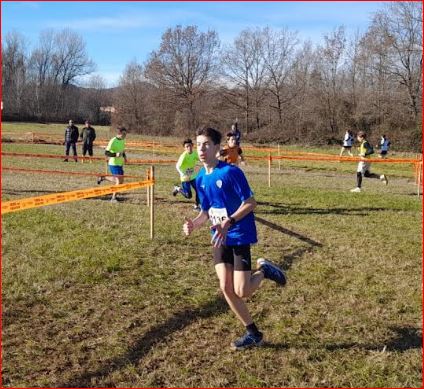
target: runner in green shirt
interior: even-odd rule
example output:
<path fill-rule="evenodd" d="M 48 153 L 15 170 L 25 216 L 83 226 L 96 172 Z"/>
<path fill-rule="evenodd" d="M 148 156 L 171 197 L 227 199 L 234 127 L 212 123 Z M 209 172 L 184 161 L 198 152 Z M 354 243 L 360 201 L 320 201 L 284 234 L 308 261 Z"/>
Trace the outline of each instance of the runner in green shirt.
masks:
<path fill-rule="evenodd" d="M 172 193 L 174 197 L 180 192 L 185 198 L 190 199 L 192 198 L 192 194 L 191 187 L 193 187 L 195 194 L 195 200 L 196 204 L 193 209 L 199 210 L 199 203 L 197 191 L 195 181 L 197 174 L 194 169 L 198 161 L 199 161 L 197 151 L 193 151 L 193 144 L 191 139 L 188 138 L 183 141 L 183 146 L 185 151 L 181 154 L 176 165 L 176 168 L 180 175 L 181 186 L 175 185 Z"/>
<path fill-rule="evenodd" d="M 105 180 L 115 183 L 117 185 L 124 183 L 124 175 L 123 166 L 127 161 L 125 150 L 125 141 L 127 130 L 123 127 L 118 127 L 116 136 L 110 140 L 105 150 L 105 155 L 109 157 L 108 166 L 110 173 L 111 171 L 112 176 L 100 176 L 97 181 L 98 184 Z M 112 194 L 111 202 L 117 202 L 116 193 Z"/>

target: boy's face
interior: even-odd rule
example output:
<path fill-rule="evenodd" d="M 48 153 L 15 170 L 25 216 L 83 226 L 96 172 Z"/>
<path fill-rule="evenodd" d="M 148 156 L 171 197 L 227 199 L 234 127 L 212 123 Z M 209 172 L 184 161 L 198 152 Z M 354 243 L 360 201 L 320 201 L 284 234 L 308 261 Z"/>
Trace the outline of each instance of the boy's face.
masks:
<path fill-rule="evenodd" d="M 232 137 L 229 137 L 227 143 L 228 141 L 228 146 L 231 147 L 231 148 L 236 146 L 236 138 L 234 136 L 230 136 Z"/>
<path fill-rule="evenodd" d="M 364 137 L 358 135 L 357 138 L 358 142 L 362 142 L 364 139 Z"/>
<path fill-rule="evenodd" d="M 210 138 L 203 135 L 199 135 L 196 139 L 197 150 L 199 159 L 202 163 L 206 163 L 208 164 L 213 163 L 217 159 L 216 156 L 219 150 L 220 145 L 215 145 Z"/>
<path fill-rule="evenodd" d="M 190 155 L 193 151 L 193 144 L 191 143 L 185 143 L 184 146 L 185 151 L 187 151 Z"/>

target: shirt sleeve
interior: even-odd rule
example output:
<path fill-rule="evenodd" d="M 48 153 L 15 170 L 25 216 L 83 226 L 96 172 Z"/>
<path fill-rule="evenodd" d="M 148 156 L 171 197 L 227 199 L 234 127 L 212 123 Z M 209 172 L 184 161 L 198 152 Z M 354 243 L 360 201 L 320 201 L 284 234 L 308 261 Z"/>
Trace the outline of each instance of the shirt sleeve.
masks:
<path fill-rule="evenodd" d="M 112 151 L 113 153 L 113 145 L 115 138 L 112 138 L 109 142 L 105 150 L 106 151 Z"/>
<path fill-rule="evenodd" d="M 181 169 L 181 167 L 184 161 L 185 155 L 185 153 L 184 153 L 182 154 L 181 154 L 177 162 L 176 167 L 177 170 L 181 176 L 184 176 L 184 172 Z"/>
<path fill-rule="evenodd" d="M 235 166 L 233 166 L 230 171 L 229 178 L 229 183 L 232 187 L 236 194 L 237 194 L 243 203 L 245 201 L 254 195 L 244 174 L 242 170 Z"/>
<path fill-rule="evenodd" d="M 208 200 L 204 190 L 201 185 L 202 180 L 200 175 L 196 179 L 196 187 L 200 205 L 202 210 L 207 212 L 210 208 L 210 204 Z"/>

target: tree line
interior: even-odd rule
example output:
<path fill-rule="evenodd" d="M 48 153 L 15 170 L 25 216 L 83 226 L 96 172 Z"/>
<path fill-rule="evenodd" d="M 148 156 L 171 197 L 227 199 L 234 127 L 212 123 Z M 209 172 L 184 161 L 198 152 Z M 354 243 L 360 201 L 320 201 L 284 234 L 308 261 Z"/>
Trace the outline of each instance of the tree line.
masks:
<path fill-rule="evenodd" d="M 58 33 L 46 32 L 41 35 L 39 45 L 30 55 L 26 55 L 22 41 L 14 35 L 8 35 L 2 49 L 3 63 L 3 116 L 31 117 L 41 120 L 63 120 L 76 115 L 88 117 L 94 122 L 109 119 L 100 110 L 101 106 L 112 105 L 117 109 L 111 119 L 113 125 L 124 125 L 134 133 L 160 135 L 190 135 L 198 125 L 210 124 L 225 132 L 237 118 L 245 138 L 256 141 L 290 143 L 338 143 L 346 129 L 366 131 L 371 137 L 386 134 L 401 148 L 421 150 L 422 68 L 422 2 L 396 2 L 387 4 L 374 14 L 366 31 L 348 36 L 342 25 L 323 36 L 320 44 L 315 45 L 308 41 L 301 41 L 297 33 L 288 29 L 248 28 L 240 32 L 231 44 L 221 45 L 217 31 L 200 31 L 197 26 L 176 26 L 165 31 L 159 48 L 151 53 L 144 63 L 130 62 L 126 67 L 114 91 L 107 90 L 99 77 L 92 78 L 86 88 L 75 88 L 74 83 L 80 76 L 90 74 L 94 69 L 94 63 L 88 58 L 83 40 L 69 29 Z"/>

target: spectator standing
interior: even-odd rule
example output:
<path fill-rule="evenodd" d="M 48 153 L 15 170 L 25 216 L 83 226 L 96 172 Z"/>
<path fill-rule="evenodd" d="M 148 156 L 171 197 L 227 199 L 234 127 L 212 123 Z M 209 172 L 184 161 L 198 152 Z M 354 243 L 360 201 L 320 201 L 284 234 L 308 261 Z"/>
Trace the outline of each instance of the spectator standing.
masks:
<path fill-rule="evenodd" d="M 77 162 L 77 152 L 76 143 L 78 142 L 79 134 L 78 128 L 74 125 L 72 120 L 69 120 L 68 126 L 66 127 L 65 132 L 65 157 L 64 162 L 68 162 L 69 152 L 69 151 L 72 146 L 72 149 L 74 157 L 74 161 Z"/>
<path fill-rule="evenodd" d="M 94 156 L 93 155 L 93 145 L 94 141 L 96 138 L 96 134 L 95 130 L 91 125 L 89 121 L 88 120 L 85 122 L 85 126 L 82 130 L 80 136 L 81 141 L 82 140 L 82 151 L 83 157 L 86 157 L 87 151 L 90 157 Z M 81 162 L 84 162 L 84 158 L 83 158 Z M 92 161 L 90 158 L 90 164 Z"/>
<path fill-rule="evenodd" d="M 234 134 L 236 141 L 237 146 L 240 146 L 241 138 L 241 132 L 239 128 L 238 127 L 238 121 L 236 118 L 236 121 L 232 124 L 231 128 L 231 132 Z"/>

